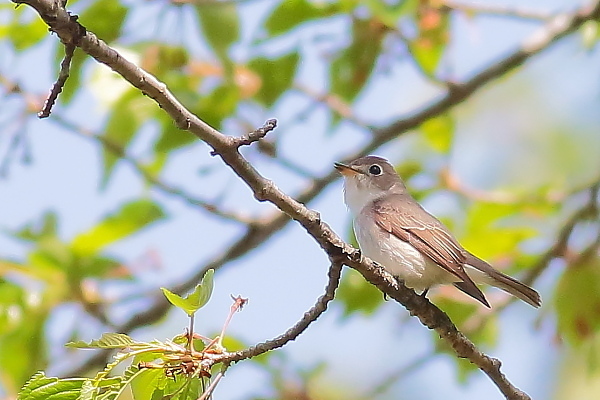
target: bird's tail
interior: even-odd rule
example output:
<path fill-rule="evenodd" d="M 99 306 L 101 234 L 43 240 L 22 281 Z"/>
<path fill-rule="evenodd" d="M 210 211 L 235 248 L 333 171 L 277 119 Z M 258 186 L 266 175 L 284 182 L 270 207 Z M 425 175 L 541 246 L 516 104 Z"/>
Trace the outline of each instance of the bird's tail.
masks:
<path fill-rule="evenodd" d="M 482 273 L 477 278 L 473 276 L 476 281 L 482 280 L 486 283 L 505 291 L 536 308 L 541 307 L 541 297 L 537 291 L 515 279 L 495 269 L 484 261 L 469 253 L 467 257 L 466 264 L 470 266 L 474 269 Z"/>

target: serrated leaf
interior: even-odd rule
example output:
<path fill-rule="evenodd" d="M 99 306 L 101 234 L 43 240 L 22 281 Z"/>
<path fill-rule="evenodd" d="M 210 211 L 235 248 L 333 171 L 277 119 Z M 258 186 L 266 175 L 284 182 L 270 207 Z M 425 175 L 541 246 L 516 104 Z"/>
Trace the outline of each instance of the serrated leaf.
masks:
<path fill-rule="evenodd" d="M 201 282 L 197 285 L 195 289 L 191 294 L 184 298 L 172 292 L 165 288 L 161 288 L 163 293 L 170 303 L 186 312 L 190 316 L 194 314 L 199 309 L 205 305 L 209 301 L 213 288 L 213 280 L 214 270 L 210 268 L 203 277 Z"/>
<path fill-rule="evenodd" d="M 275 59 L 265 58 L 255 58 L 248 63 L 248 68 L 257 73 L 261 79 L 261 85 L 259 90 L 255 97 L 259 102 L 268 107 L 272 106 L 281 95 L 291 87 L 297 70 L 298 63 L 300 58 L 298 52 L 294 52 Z"/>
<path fill-rule="evenodd" d="M 46 377 L 43 372 L 38 372 L 30 378 L 21 390 L 16 400 L 74 400 L 78 399 L 83 383 L 87 380 L 82 378 L 62 379 L 51 377 Z"/>
<path fill-rule="evenodd" d="M 94 349 L 98 348 L 105 349 L 121 349 L 130 347 L 137 343 L 127 335 L 119 333 L 103 333 L 100 339 L 94 340 L 88 342 L 82 341 L 70 342 L 65 345 L 66 347 L 75 348 L 83 348 Z"/>
<path fill-rule="evenodd" d="M 271 13 L 267 20 L 265 21 L 264 26 L 269 36 L 276 36 L 290 31 L 301 24 L 307 22 L 317 19 L 333 15 L 341 11 L 339 3 L 316 2 L 312 2 L 305 0 L 296 0 L 294 1 L 281 1 L 278 5 Z"/>
<path fill-rule="evenodd" d="M 165 216 L 160 206 L 150 200 L 143 199 L 130 202 L 123 205 L 115 212 L 109 215 L 87 232 L 77 235 L 72 242 L 72 248 L 74 253 L 81 257 L 90 256 L 96 253 L 108 245 L 129 236 Z"/>
<path fill-rule="evenodd" d="M 442 153 L 448 153 L 451 147 L 453 137 L 455 129 L 455 123 L 453 118 L 448 114 L 444 114 L 427 120 L 421 125 L 420 129 L 428 143 L 432 148 Z"/>
<path fill-rule="evenodd" d="M 597 336 L 600 331 L 600 295 L 600 262 L 595 259 L 582 265 L 572 265 L 566 268 L 559 280 L 555 291 L 554 302 L 557 315 L 557 324 L 560 335 L 573 345 L 579 345 Z"/>
<path fill-rule="evenodd" d="M 344 101 L 351 102 L 359 94 L 370 77 L 378 58 L 381 53 L 383 40 L 387 32 L 387 27 L 376 20 L 368 20 L 354 19 L 352 27 L 352 43 L 338 55 L 333 61 L 330 66 L 329 73 L 331 84 L 331 92 L 336 95 L 340 96 Z"/>

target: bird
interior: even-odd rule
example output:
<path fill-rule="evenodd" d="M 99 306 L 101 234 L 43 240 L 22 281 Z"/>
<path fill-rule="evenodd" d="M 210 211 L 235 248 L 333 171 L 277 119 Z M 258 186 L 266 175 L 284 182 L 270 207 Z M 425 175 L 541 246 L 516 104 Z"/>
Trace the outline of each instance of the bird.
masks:
<path fill-rule="evenodd" d="M 504 291 L 536 308 L 541 306 L 541 298 L 537 291 L 513 278 L 495 269 L 485 261 L 472 254 L 463 247 L 444 224 L 422 207 L 407 190 L 406 186 L 391 164 L 384 158 L 372 155 L 359 158 L 347 164 L 335 163 L 335 167 L 344 177 L 344 200 L 353 218 L 353 229 L 362 253 L 380 265 L 395 278 L 424 296 L 431 287 L 444 284 L 452 284 L 458 289 L 490 308 L 490 304 L 477 284 L 488 284 Z"/>

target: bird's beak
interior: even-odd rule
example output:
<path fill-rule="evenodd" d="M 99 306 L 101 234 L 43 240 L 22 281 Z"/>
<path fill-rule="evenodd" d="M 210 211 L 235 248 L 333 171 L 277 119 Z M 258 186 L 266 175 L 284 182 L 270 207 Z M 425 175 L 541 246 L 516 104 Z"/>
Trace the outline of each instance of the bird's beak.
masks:
<path fill-rule="evenodd" d="M 362 171 L 360 171 L 354 167 L 350 166 L 346 164 L 336 162 L 335 164 L 334 162 L 334 166 L 342 175 L 350 177 L 350 176 L 354 176 L 358 174 L 362 174 Z"/>

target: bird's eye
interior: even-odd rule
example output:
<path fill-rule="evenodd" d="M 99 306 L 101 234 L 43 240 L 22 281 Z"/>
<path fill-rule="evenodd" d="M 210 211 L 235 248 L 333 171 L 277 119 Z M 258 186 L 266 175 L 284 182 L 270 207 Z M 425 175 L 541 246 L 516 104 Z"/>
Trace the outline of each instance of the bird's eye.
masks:
<path fill-rule="evenodd" d="M 380 166 L 375 164 L 369 167 L 369 173 L 373 175 L 377 176 L 382 174 L 382 170 Z"/>

